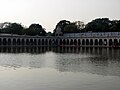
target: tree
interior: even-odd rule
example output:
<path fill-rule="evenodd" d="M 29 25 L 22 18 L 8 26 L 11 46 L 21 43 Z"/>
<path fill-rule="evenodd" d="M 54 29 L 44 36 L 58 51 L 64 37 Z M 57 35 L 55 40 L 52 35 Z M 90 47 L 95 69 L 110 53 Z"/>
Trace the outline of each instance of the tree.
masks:
<path fill-rule="evenodd" d="M 17 34 L 21 35 L 22 34 L 23 26 L 21 24 L 15 23 L 5 22 L 0 25 L 1 33 L 15 34 Z"/>
<path fill-rule="evenodd" d="M 120 20 L 113 20 L 112 22 L 112 26 L 110 28 L 111 31 L 116 32 L 120 32 Z"/>
<path fill-rule="evenodd" d="M 96 19 L 89 23 L 85 26 L 85 31 L 86 31 L 89 32 L 87 31 L 98 32 L 109 32 L 110 30 L 111 25 L 112 27 L 112 22 L 107 18 L 99 18 L 101 19 Z"/>
<path fill-rule="evenodd" d="M 37 24 L 32 24 L 29 26 L 30 27 L 25 30 L 26 35 L 30 35 L 35 36 L 33 35 L 45 36 L 46 34 L 45 28 L 44 30 L 41 25 Z"/>
<path fill-rule="evenodd" d="M 68 25 L 66 25 L 63 31 L 63 33 L 80 33 L 80 28 L 79 30 L 76 24 L 77 23 L 71 23 Z"/>
<path fill-rule="evenodd" d="M 65 27 L 65 26 L 70 24 L 70 21 L 64 20 L 62 20 L 58 23 L 57 23 L 56 27 L 53 32 L 53 34 L 54 34 L 59 31 L 59 32 L 63 32 Z"/>
<path fill-rule="evenodd" d="M 53 33 L 55 34 L 59 34 L 64 33 L 62 34 L 67 33 L 79 33 L 81 29 L 82 30 L 84 27 L 84 23 L 80 21 L 73 22 L 71 23 L 72 22 L 65 20 L 60 21 L 58 24 L 57 24 L 55 29 Z"/>
<path fill-rule="evenodd" d="M 22 34 L 23 26 L 21 24 L 15 23 L 13 23 L 9 25 L 8 28 L 8 30 L 9 28 L 12 34 L 16 34 L 21 35 Z"/>

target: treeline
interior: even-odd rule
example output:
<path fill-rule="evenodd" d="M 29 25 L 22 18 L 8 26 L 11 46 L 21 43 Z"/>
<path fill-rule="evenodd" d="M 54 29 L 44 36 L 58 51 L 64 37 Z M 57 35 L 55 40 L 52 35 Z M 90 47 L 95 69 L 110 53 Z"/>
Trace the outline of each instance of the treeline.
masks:
<path fill-rule="evenodd" d="M 5 34 L 11 34 L 24 35 L 36 36 L 35 35 L 41 36 L 45 36 L 46 34 L 46 32 L 44 28 L 42 28 L 42 26 L 38 24 L 32 24 L 27 28 L 22 25 L 18 23 L 17 23 L 3 22 L 5 23 L 1 23 L 0 26 L 0 33 Z"/>
<path fill-rule="evenodd" d="M 57 24 L 52 34 L 49 32 L 50 35 L 55 35 L 55 33 L 59 33 L 61 32 L 62 34 L 67 33 L 75 33 L 90 32 L 120 32 L 120 20 L 109 20 L 109 18 L 100 18 L 93 20 L 87 24 L 83 24 L 85 23 L 80 21 L 71 22 L 66 20 L 62 20 L 59 22 Z M 27 28 L 24 26 L 18 23 L 4 22 L 5 23 L 0 23 L 0 33 L 9 34 L 27 35 L 34 36 L 36 35 L 41 36 L 46 36 L 47 34 L 45 30 L 41 25 L 37 24 L 32 24 Z"/>
<path fill-rule="evenodd" d="M 56 28 L 55 28 L 53 33 L 54 35 L 57 31 L 59 27 L 60 28 L 62 33 L 64 34 L 65 33 L 74 33 L 89 32 L 120 32 L 120 20 L 109 20 L 109 18 L 100 18 L 96 19 L 92 21 L 85 25 L 84 22 L 78 21 L 72 22 L 65 20 L 60 21 L 56 26 Z"/>
<path fill-rule="evenodd" d="M 120 20 L 109 20 L 109 18 L 98 18 L 100 19 L 96 19 L 88 23 L 82 31 L 89 32 L 87 31 L 98 32 L 120 32 Z"/>

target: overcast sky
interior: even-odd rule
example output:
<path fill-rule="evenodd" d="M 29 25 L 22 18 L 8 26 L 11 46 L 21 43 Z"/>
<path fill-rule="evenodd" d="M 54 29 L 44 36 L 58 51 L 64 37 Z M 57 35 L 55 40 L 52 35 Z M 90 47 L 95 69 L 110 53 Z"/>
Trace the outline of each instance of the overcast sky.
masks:
<path fill-rule="evenodd" d="M 111 19 L 120 19 L 120 0 L 0 0 L 0 22 L 7 22 L 5 21 L 21 23 L 26 26 L 28 26 L 33 23 L 38 23 L 42 25 L 42 26 L 48 30 L 45 31 L 53 31 L 53 30 L 58 22 L 63 19 L 73 21 L 82 21 L 86 23 L 87 23 L 92 20 L 98 18 L 102 18 L 107 17 Z"/>

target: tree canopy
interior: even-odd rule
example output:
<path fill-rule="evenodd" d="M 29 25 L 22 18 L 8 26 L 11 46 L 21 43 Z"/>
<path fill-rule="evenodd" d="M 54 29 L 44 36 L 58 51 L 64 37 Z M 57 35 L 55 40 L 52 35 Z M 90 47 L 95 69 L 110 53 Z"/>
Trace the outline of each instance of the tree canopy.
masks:
<path fill-rule="evenodd" d="M 5 23 L 1 23 L 0 26 L 0 33 L 12 34 L 25 35 L 30 35 L 35 36 L 33 35 L 45 36 L 46 34 L 45 28 L 44 30 L 41 25 L 37 24 L 32 24 L 27 28 L 23 27 L 22 25 L 18 23 L 4 22 Z"/>
<path fill-rule="evenodd" d="M 57 32 L 57 29 L 60 28 L 62 33 L 77 33 L 81 32 L 82 28 L 83 30 L 84 24 L 84 23 L 80 21 L 72 22 L 65 20 L 61 20 L 56 26 L 55 31 L 54 29 L 53 33 Z"/>
<path fill-rule="evenodd" d="M 75 33 L 90 32 L 120 32 L 120 20 L 111 20 L 108 18 L 98 18 L 94 20 L 93 20 L 85 25 L 84 22 L 80 21 L 71 22 L 67 20 L 62 20 L 58 22 L 54 30 L 53 29 L 53 34 L 54 36 L 56 32 L 57 33 L 56 36 L 59 32 L 61 36 L 62 35 L 65 33 Z M 46 32 L 44 28 L 39 24 L 32 24 L 27 28 L 22 25 L 19 23 L 3 22 L 5 23 L 0 23 L 0 33 L 10 34 L 25 35 L 35 36 L 36 35 L 41 36 L 50 35 L 50 33 L 48 34 L 46 34 Z"/>
<path fill-rule="evenodd" d="M 117 32 L 115 31 L 119 32 L 120 30 L 120 21 L 116 20 L 111 21 L 111 20 L 108 19 L 110 18 L 98 18 L 100 19 L 96 19 L 88 23 L 85 27 L 83 31 L 88 32 L 88 31 L 95 32 Z"/>
<path fill-rule="evenodd" d="M 43 29 L 41 25 L 37 24 L 32 24 L 29 26 L 30 27 L 24 30 L 24 34 L 29 35 L 35 36 L 33 35 L 45 36 L 46 35 L 46 31 Z"/>

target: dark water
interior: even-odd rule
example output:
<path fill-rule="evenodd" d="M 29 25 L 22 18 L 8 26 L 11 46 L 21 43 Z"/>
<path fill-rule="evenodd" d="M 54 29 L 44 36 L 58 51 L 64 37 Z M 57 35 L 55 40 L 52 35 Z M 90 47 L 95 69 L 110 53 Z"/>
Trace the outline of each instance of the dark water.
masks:
<path fill-rule="evenodd" d="M 68 48 L 70 47 L 64 48 L 58 48 L 38 47 L 25 47 L 12 47 L 14 48 L 8 47 L 3 47 L 1 48 L 0 49 L 0 90 L 120 90 L 120 49 L 118 48 Z"/>

